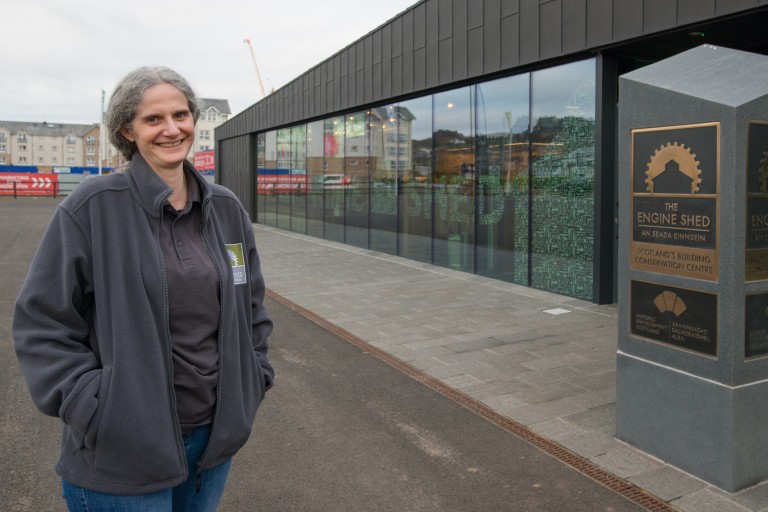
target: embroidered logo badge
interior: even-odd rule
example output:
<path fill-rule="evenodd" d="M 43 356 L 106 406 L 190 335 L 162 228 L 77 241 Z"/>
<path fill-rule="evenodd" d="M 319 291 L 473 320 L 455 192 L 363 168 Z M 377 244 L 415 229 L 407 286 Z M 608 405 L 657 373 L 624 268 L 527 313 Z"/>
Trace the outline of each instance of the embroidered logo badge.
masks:
<path fill-rule="evenodd" d="M 242 243 L 237 243 L 235 244 L 226 244 L 227 252 L 233 272 L 234 284 L 246 284 L 247 281 L 246 276 L 246 272 L 244 262 Z"/>

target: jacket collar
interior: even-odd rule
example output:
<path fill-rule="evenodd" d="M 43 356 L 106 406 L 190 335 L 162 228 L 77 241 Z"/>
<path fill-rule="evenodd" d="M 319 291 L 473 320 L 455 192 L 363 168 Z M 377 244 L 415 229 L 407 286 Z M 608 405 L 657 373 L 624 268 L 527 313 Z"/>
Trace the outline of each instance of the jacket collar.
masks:
<path fill-rule="evenodd" d="M 138 152 L 134 152 L 129 168 L 125 172 L 136 200 L 150 216 L 158 218 L 162 217 L 162 210 L 165 203 L 172 192 L 171 188 L 155 173 L 142 156 Z M 189 162 L 185 160 L 184 167 L 186 174 L 196 179 L 200 190 L 204 220 L 207 216 L 212 193 L 211 188 L 207 182 Z"/>

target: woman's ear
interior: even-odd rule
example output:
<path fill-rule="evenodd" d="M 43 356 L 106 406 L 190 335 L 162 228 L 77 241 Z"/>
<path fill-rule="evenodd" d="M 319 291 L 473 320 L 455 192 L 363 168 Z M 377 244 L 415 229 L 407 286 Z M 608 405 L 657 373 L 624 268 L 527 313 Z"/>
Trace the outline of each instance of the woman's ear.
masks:
<path fill-rule="evenodd" d="M 135 142 L 135 139 L 131 133 L 131 131 L 126 127 L 124 127 L 120 129 L 120 133 L 130 142 Z"/>

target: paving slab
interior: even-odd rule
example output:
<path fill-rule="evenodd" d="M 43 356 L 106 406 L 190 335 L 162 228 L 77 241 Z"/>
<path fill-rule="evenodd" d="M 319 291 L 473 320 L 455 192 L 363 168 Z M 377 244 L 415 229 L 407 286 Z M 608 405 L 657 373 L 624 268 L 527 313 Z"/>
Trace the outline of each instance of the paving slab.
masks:
<path fill-rule="evenodd" d="M 634 477 L 629 478 L 630 481 L 644 488 L 653 488 L 655 495 L 667 501 L 671 501 L 693 493 L 706 488 L 706 483 L 669 466 L 663 466 L 657 469 L 643 473 Z"/>
<path fill-rule="evenodd" d="M 671 501 L 672 505 L 678 508 L 683 512 L 749 512 L 754 510 L 743 506 L 720 494 L 709 489 L 704 488 L 686 495 L 678 499 Z"/>

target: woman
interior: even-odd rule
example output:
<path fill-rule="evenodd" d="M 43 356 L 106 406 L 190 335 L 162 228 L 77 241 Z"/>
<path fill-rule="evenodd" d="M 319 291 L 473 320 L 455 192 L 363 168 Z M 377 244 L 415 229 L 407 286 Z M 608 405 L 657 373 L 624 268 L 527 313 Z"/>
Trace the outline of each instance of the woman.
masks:
<path fill-rule="evenodd" d="M 56 469 L 62 480 L 64 497 L 70 510 L 109 511 L 208 511 L 216 509 L 225 485 L 232 457 L 248 439 L 256 411 L 275 374 L 266 356 L 272 324 L 263 304 L 265 289 L 250 219 L 237 198 L 226 188 L 208 184 L 186 160 L 194 139 L 195 124 L 200 114 L 195 95 L 184 78 L 166 67 L 142 67 L 130 73 L 116 86 L 106 114 L 110 140 L 131 163 L 125 172 L 84 181 L 60 204 L 42 241 L 15 305 L 13 332 L 16 353 L 34 401 L 43 413 L 61 418 L 63 425 L 62 447 Z"/>

